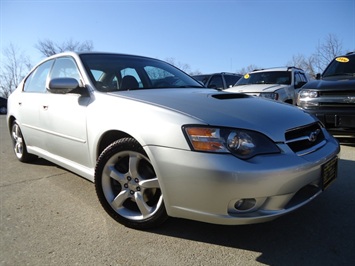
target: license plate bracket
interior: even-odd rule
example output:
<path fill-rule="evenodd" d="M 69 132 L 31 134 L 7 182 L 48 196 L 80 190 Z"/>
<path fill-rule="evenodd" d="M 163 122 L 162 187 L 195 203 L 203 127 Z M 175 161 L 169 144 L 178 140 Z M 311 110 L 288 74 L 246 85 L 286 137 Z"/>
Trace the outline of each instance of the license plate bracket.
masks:
<path fill-rule="evenodd" d="M 322 165 L 322 190 L 324 190 L 337 178 L 338 162 L 338 157 L 334 157 L 333 159 Z"/>

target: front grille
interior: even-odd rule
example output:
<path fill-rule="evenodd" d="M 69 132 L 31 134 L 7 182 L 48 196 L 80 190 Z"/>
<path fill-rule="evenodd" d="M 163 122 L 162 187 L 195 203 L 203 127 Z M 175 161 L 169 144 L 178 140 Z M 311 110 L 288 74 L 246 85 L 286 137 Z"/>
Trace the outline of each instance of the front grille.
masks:
<path fill-rule="evenodd" d="M 286 144 L 291 148 L 291 150 L 297 153 L 302 152 L 307 153 L 311 152 L 313 147 L 318 147 L 325 139 L 321 126 L 317 123 L 315 123 L 302 127 L 296 128 L 289 130 L 285 133 Z"/>
<path fill-rule="evenodd" d="M 349 90 L 343 90 L 339 89 L 339 90 L 330 91 L 324 90 L 326 91 L 319 90 L 319 93 L 320 97 L 351 97 L 355 97 L 355 91 L 353 89 Z"/>
<path fill-rule="evenodd" d="M 355 103 L 351 103 L 347 102 L 343 101 L 345 102 L 319 102 L 318 105 L 320 107 L 329 107 L 342 108 L 342 111 L 344 108 L 353 109 L 355 107 Z"/>

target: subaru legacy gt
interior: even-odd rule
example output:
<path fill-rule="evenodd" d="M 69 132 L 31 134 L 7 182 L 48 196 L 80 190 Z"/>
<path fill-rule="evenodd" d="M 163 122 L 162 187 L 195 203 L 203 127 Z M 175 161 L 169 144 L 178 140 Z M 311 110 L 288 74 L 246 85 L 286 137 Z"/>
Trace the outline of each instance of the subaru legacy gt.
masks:
<path fill-rule="evenodd" d="M 339 144 L 313 116 L 296 107 L 266 99 L 252 97 L 244 94 L 224 92 L 206 88 L 185 73 L 163 61 L 140 56 L 106 53 L 78 53 L 68 52 L 49 57 L 34 67 L 8 99 L 7 121 L 17 159 L 23 162 L 30 162 L 39 157 L 46 159 L 94 182 L 99 201 L 110 216 L 125 226 L 138 229 L 145 229 L 160 225 L 169 217 L 180 217 L 209 223 L 231 225 L 255 223 L 268 221 L 294 210 L 309 202 L 323 191 L 336 179 Z"/>

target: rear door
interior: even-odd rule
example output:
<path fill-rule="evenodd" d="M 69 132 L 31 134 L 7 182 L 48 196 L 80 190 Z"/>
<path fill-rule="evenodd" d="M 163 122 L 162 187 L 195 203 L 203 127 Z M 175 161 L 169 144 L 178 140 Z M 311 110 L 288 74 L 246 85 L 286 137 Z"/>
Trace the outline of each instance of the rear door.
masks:
<path fill-rule="evenodd" d="M 46 107 L 46 100 L 47 94 L 46 85 L 49 72 L 53 63 L 53 59 L 45 62 L 37 67 L 28 77 L 25 82 L 23 89 L 19 96 L 17 104 L 19 105 L 19 114 L 17 118 L 27 145 L 29 147 L 34 147 L 42 149 L 46 149 L 46 144 L 45 140 L 46 134 L 46 128 L 44 128 L 41 119 L 41 114 Z"/>

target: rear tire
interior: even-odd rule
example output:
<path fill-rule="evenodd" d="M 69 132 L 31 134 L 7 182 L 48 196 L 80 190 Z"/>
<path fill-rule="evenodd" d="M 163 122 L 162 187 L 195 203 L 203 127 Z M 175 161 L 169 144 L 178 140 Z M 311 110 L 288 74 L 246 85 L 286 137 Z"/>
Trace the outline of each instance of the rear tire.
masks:
<path fill-rule="evenodd" d="M 164 206 L 163 197 L 158 180 L 152 165 L 144 150 L 137 141 L 131 138 L 124 138 L 114 142 L 103 151 L 98 160 L 95 171 L 95 184 L 96 192 L 102 206 L 110 216 L 120 223 L 128 227 L 136 229 L 146 229 L 158 226 L 164 222 L 168 217 Z"/>

